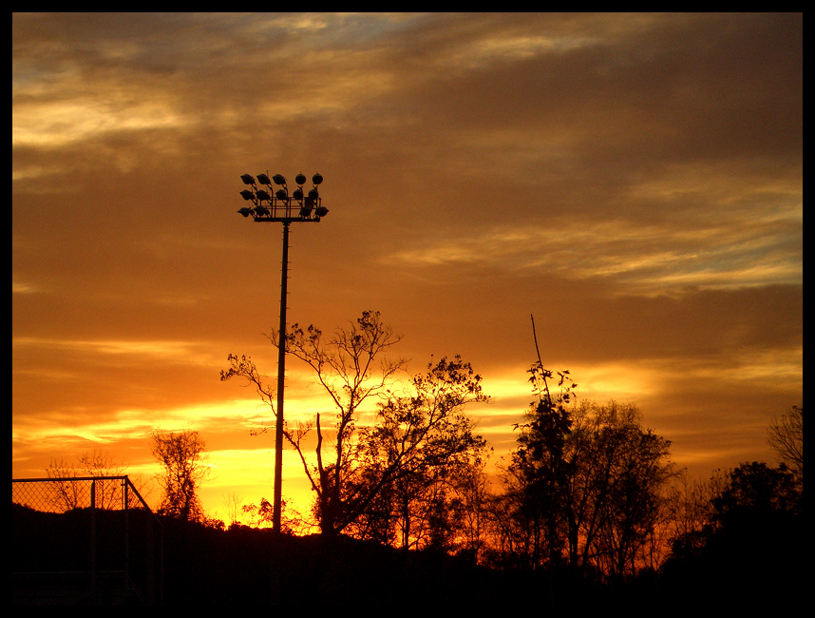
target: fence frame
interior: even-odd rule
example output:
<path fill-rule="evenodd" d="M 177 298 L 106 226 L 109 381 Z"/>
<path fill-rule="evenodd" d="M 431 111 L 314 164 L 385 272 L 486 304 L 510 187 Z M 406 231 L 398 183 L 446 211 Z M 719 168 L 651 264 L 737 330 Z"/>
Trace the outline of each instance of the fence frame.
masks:
<path fill-rule="evenodd" d="M 90 589 L 82 598 L 96 605 L 102 603 L 102 581 L 123 578 L 125 593 L 135 593 L 142 603 L 149 605 L 163 605 L 163 555 L 164 539 L 162 523 L 126 475 L 112 476 L 80 476 L 12 479 L 12 503 L 42 513 L 66 514 L 76 509 L 90 509 L 90 569 L 82 571 L 47 571 L 34 569 L 30 571 L 13 571 L 13 578 L 16 589 L 18 583 L 27 582 L 31 583 L 43 579 L 90 579 Z M 97 513 L 101 511 L 124 511 L 124 546 L 123 569 L 102 571 L 98 567 L 98 546 Z M 142 583 L 143 591 L 132 578 L 130 545 L 131 539 L 130 511 L 135 509 L 146 511 L 148 523 L 145 527 L 145 544 L 148 548 L 146 585 Z M 48 497 L 49 508 L 44 509 L 22 502 L 14 502 L 15 486 L 24 487 L 28 484 L 47 484 L 57 487 L 57 497 Z M 68 499 L 59 497 L 67 482 L 74 491 L 78 484 L 90 483 L 88 505 L 80 504 L 75 494 L 76 503 L 72 505 Z M 121 499 L 118 504 L 109 498 L 115 494 L 104 488 L 104 483 L 119 481 Z M 102 496 L 97 498 L 97 486 L 102 482 Z M 60 500 L 65 501 L 62 506 L 57 505 Z M 153 535 L 158 531 L 158 539 Z"/>

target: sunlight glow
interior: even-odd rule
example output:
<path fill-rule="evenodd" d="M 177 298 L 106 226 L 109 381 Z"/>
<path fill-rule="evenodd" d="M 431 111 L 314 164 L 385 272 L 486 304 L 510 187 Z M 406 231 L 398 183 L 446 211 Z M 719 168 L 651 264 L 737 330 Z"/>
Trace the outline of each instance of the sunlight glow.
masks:
<path fill-rule="evenodd" d="M 129 356 L 161 359 L 165 361 L 172 359 L 185 364 L 212 364 L 214 360 L 213 354 L 201 351 L 204 344 L 198 342 L 170 340 L 85 340 L 56 339 L 33 337 L 12 337 L 12 347 L 20 349 L 55 349 L 72 351 L 91 355 L 114 356 Z"/>
<path fill-rule="evenodd" d="M 85 140 L 92 136 L 96 138 L 101 133 L 107 133 L 153 129 L 165 129 L 183 124 L 183 120 L 166 106 L 153 102 L 143 102 L 136 106 L 131 104 L 116 106 L 113 102 L 101 107 L 96 98 L 83 102 L 47 102 L 26 106 L 25 110 L 18 110 L 13 114 L 12 133 L 12 145 L 18 147 L 60 147 Z"/>

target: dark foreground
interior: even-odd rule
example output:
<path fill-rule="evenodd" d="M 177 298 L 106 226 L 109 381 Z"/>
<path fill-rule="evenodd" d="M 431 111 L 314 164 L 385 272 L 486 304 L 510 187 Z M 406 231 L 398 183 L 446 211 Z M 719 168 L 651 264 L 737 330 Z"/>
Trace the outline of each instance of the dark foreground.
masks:
<path fill-rule="evenodd" d="M 157 535 L 145 523 L 153 515 L 133 511 L 125 521 L 121 512 L 79 510 L 61 515 L 45 514 L 12 505 L 12 541 L 13 605 L 77 604 L 195 606 L 344 607 L 380 609 L 429 608 L 529 608 L 583 612 L 591 610 L 617 608 L 646 611 L 753 608 L 770 604 L 776 611 L 799 604 L 804 590 L 803 570 L 777 563 L 766 563 L 767 557 L 735 563 L 686 560 L 672 565 L 663 573 L 647 572 L 633 581 L 603 584 L 568 572 L 501 570 L 478 567 L 470 560 L 435 552 L 406 552 L 342 537 L 330 543 L 317 536 L 274 538 L 270 531 L 245 528 L 222 530 L 164 519 Z M 91 517 L 96 541 L 88 534 Z"/>

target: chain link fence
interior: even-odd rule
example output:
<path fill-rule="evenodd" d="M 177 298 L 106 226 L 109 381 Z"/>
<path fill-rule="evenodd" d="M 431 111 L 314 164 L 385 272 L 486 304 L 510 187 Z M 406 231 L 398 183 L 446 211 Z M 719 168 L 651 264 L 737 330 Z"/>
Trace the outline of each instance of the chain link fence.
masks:
<path fill-rule="evenodd" d="M 12 552 L 13 602 L 20 605 L 67 604 L 133 604 L 160 605 L 162 597 L 163 540 L 161 524 L 127 476 L 77 477 L 12 480 Z"/>

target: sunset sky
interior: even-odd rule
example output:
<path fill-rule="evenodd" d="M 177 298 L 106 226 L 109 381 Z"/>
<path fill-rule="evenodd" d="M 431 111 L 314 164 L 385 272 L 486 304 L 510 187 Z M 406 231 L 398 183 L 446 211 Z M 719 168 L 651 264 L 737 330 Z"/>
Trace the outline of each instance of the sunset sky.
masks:
<path fill-rule="evenodd" d="M 672 458 L 696 477 L 753 460 L 773 461 L 765 436 L 770 420 L 803 403 L 802 14 L 59 14 L 37 13 L 12 17 L 12 477 L 42 477 L 51 458 L 71 461 L 92 450 L 110 454 L 132 474 L 148 478 L 156 471 L 147 442 L 150 430 L 197 429 L 206 441 L 213 473 L 201 490 L 206 510 L 223 517 L 227 495 L 248 503 L 272 498 L 273 435 L 251 436 L 249 431 L 271 421 L 252 390 L 218 379 L 230 353 L 249 355 L 274 382 L 277 353 L 265 336 L 278 324 L 282 226 L 240 217 L 242 173 L 322 174 L 321 196 L 330 213 L 317 225 L 291 225 L 288 323 L 315 324 L 328 331 L 371 308 L 404 337 L 392 354 L 407 357 L 415 374 L 434 358 L 459 354 L 479 372 L 492 402 L 469 410 L 499 459 L 514 443 L 513 429 L 532 398 L 525 371 L 536 358 L 530 316 L 534 315 L 543 363 L 551 369 L 569 369 L 582 399 L 637 403 L 645 425 L 672 442 Z M 332 410 L 302 364 L 289 359 L 285 410 L 292 420 Z M 310 499 L 297 458 L 286 451 L 283 496 L 305 511 Z"/>

